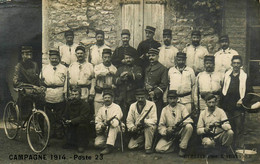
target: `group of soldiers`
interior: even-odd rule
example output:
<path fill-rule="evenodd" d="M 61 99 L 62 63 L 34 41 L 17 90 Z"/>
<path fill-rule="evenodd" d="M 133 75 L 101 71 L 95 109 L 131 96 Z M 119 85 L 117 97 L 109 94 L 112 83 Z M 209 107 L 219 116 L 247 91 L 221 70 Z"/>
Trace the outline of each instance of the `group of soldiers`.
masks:
<path fill-rule="evenodd" d="M 123 29 L 121 34 L 122 46 L 116 48 L 114 52 L 104 43 L 105 33 L 100 30 L 96 30 L 96 44 L 88 47 L 74 43 L 74 31 L 65 31 L 66 43 L 57 50 L 49 50 L 49 57 L 50 64 L 46 65 L 39 71 L 36 63 L 32 61 L 32 46 L 22 46 L 22 60 L 16 67 L 14 77 L 14 87 L 21 87 L 29 84 L 45 92 L 45 109 L 51 121 L 52 136 L 62 138 L 59 129 L 59 125 L 55 123 L 55 118 L 63 118 L 68 126 L 68 135 L 66 135 L 66 143 L 62 148 L 71 148 L 76 145 L 79 152 L 83 152 L 88 140 L 91 124 L 95 121 L 95 147 L 104 148 L 101 153 L 107 154 L 113 151 L 116 140 L 121 132 L 121 140 L 126 138 L 129 149 L 145 148 L 147 154 L 153 153 L 154 149 L 158 152 L 173 152 L 177 140 L 179 144 L 179 156 L 184 156 L 195 126 L 198 133 L 201 137 L 203 147 L 214 147 L 217 142 L 222 148 L 225 153 L 230 146 L 239 146 L 238 138 L 242 131 L 244 117 L 242 103 L 245 96 L 251 89 L 247 75 L 242 69 L 242 59 L 237 52 L 229 47 L 229 39 L 226 34 L 219 38 L 221 49 L 214 55 L 210 55 L 205 47 L 200 45 L 201 35 L 200 31 L 191 31 L 191 44 L 179 52 L 172 44 L 172 31 L 168 29 L 163 29 L 163 45 L 154 39 L 155 27 L 147 26 L 145 30 L 146 40 L 142 41 L 136 49 L 129 45 L 131 35 L 128 29 Z M 25 110 L 31 100 L 27 96 L 19 95 L 20 105 Z M 122 132 L 129 134 L 122 138 Z"/>

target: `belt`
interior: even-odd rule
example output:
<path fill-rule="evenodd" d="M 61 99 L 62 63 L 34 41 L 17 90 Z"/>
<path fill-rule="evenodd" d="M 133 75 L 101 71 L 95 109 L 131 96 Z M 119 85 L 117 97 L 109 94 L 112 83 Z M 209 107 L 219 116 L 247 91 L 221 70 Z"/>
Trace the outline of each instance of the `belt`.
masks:
<path fill-rule="evenodd" d="M 79 85 L 81 84 L 77 85 L 81 88 L 86 88 L 90 89 L 91 87 L 91 85 L 84 85 L 86 84 Z"/>
<path fill-rule="evenodd" d="M 65 86 L 47 86 L 47 88 L 52 88 L 53 89 L 63 87 Z"/>
<path fill-rule="evenodd" d="M 177 93 L 178 97 L 183 97 L 187 96 L 191 94 L 191 92 L 186 92 L 188 93 L 178 94 Z"/>
<path fill-rule="evenodd" d="M 95 91 L 96 93 L 100 93 L 100 95 L 103 91 L 103 88 L 98 86 L 95 86 Z"/>

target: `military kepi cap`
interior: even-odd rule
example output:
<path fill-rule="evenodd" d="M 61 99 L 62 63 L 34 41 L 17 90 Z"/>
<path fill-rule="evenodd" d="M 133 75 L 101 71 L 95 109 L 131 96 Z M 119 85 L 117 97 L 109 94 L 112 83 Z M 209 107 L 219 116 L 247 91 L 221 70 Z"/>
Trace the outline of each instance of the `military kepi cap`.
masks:
<path fill-rule="evenodd" d="M 214 98 L 216 99 L 216 96 L 214 94 L 210 93 L 208 93 L 205 98 L 206 101 L 208 101 Z"/>
<path fill-rule="evenodd" d="M 77 46 L 75 50 L 75 52 L 79 50 L 83 50 L 81 51 L 85 52 L 85 47 L 80 45 L 81 46 Z"/>
<path fill-rule="evenodd" d="M 60 55 L 59 51 L 55 50 L 49 50 L 49 56 L 55 55 L 60 56 Z"/>
<path fill-rule="evenodd" d="M 104 37 L 104 31 L 100 30 L 96 30 L 96 37 L 98 34 L 102 34 Z"/>
<path fill-rule="evenodd" d="M 155 33 L 156 28 L 155 28 L 151 26 L 146 26 L 146 27 L 145 31 L 149 31 L 153 33 Z"/>
<path fill-rule="evenodd" d="M 32 46 L 21 46 L 21 52 L 32 52 Z"/>
<path fill-rule="evenodd" d="M 123 29 L 121 33 L 121 35 L 129 35 L 130 37 L 130 31 L 127 29 Z"/>
<path fill-rule="evenodd" d="M 239 55 L 234 55 L 231 60 L 232 61 L 236 59 L 238 59 L 242 61 L 242 57 Z"/>
<path fill-rule="evenodd" d="M 108 95 L 113 96 L 114 95 L 112 89 L 107 88 L 109 89 L 104 89 L 103 92 L 103 96 Z"/>
<path fill-rule="evenodd" d="M 74 36 L 74 32 L 71 30 L 67 30 L 69 31 L 65 31 L 64 35 L 65 37 L 70 36 Z"/>
<path fill-rule="evenodd" d="M 194 35 L 201 36 L 201 32 L 197 30 L 193 30 L 191 34 L 192 35 Z"/>
<path fill-rule="evenodd" d="M 214 62 L 215 61 L 215 57 L 212 55 L 207 55 L 205 56 L 204 57 L 204 63 L 206 61 L 210 61 Z"/>
<path fill-rule="evenodd" d="M 172 30 L 168 29 L 164 29 L 163 31 L 163 35 L 172 35 Z"/>
<path fill-rule="evenodd" d="M 136 95 L 145 95 L 146 93 L 146 91 L 142 88 L 138 88 L 140 89 L 136 89 L 135 94 Z"/>
<path fill-rule="evenodd" d="M 107 48 L 103 49 L 102 55 L 103 54 L 112 54 L 112 50 L 108 48 Z"/>
<path fill-rule="evenodd" d="M 159 53 L 159 49 L 151 48 L 150 50 L 149 48 L 148 54 L 153 54 L 158 55 Z"/>
<path fill-rule="evenodd" d="M 229 39 L 228 35 L 221 35 L 219 39 L 219 41 L 229 41 Z"/>
<path fill-rule="evenodd" d="M 168 97 L 174 97 L 174 98 L 178 97 L 177 92 L 176 90 L 169 90 L 167 96 Z"/>
<path fill-rule="evenodd" d="M 178 52 L 176 56 L 177 57 L 182 58 L 186 58 L 186 53 L 180 52 Z"/>

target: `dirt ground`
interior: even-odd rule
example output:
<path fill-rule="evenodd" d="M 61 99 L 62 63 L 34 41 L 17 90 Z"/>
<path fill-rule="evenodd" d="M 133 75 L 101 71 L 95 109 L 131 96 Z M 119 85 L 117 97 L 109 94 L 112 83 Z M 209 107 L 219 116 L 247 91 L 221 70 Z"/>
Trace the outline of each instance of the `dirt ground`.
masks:
<path fill-rule="evenodd" d="M 211 157 L 207 160 L 203 155 L 195 154 L 201 150 L 196 150 L 191 153 L 184 158 L 179 158 L 177 152 L 168 154 L 162 154 L 154 153 L 150 155 L 145 154 L 143 150 L 135 151 L 125 150 L 124 154 L 120 150 L 116 150 L 112 153 L 104 156 L 100 155 L 100 150 L 96 150 L 91 143 L 88 149 L 83 153 L 78 153 L 77 150 L 65 150 L 61 148 L 64 142 L 63 140 L 51 139 L 49 145 L 43 153 L 36 155 L 29 147 L 26 138 L 26 134 L 24 130 L 20 130 L 18 135 L 15 140 L 9 140 L 5 135 L 2 122 L 0 122 L 0 163 L 51 163 L 109 163 L 142 163 L 146 164 L 151 163 L 165 163 L 163 164 L 172 163 L 199 164 L 203 163 L 216 164 L 228 164 L 233 163 L 238 164 L 241 162 L 237 159 L 232 157 L 228 160 L 222 158 L 216 155 Z M 18 160 L 14 159 L 19 155 L 27 155 L 38 159 L 29 160 L 28 158 L 25 160 Z M 260 159 L 258 154 L 258 159 L 249 163 L 260 163 Z"/>

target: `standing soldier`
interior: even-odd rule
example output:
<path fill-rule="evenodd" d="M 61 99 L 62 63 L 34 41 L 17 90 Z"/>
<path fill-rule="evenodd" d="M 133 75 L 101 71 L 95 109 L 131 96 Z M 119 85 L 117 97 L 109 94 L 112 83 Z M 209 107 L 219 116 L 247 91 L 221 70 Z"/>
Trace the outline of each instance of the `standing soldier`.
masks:
<path fill-rule="evenodd" d="M 194 91 L 194 102 L 196 109 L 204 110 L 206 108 L 206 104 L 205 99 L 206 95 L 210 93 L 215 95 L 217 98 L 217 102 L 219 102 L 220 98 L 221 90 L 223 83 L 223 75 L 218 72 L 214 71 L 214 67 L 215 63 L 214 56 L 205 56 L 204 59 L 204 63 L 205 71 L 202 72 L 197 75 Z M 197 106 L 200 105 L 199 107 Z"/>
<path fill-rule="evenodd" d="M 224 74 L 227 70 L 231 68 L 231 60 L 234 55 L 238 55 L 237 51 L 233 50 L 234 49 L 229 48 L 229 39 L 228 35 L 223 35 L 219 38 L 219 42 L 221 46 L 221 49 L 217 52 L 215 54 L 215 71 L 219 72 Z"/>
<path fill-rule="evenodd" d="M 95 83 L 94 74 L 94 69 L 92 64 L 86 61 L 86 59 L 85 48 L 82 46 L 78 46 L 75 51 L 78 60 L 70 65 L 69 70 L 68 68 L 69 74 L 69 85 L 76 85 L 80 87 L 81 89 L 81 99 L 83 99 L 88 102 L 88 98 L 90 94 L 93 98 L 95 93 L 94 87 Z"/>
<path fill-rule="evenodd" d="M 130 37 L 130 33 L 128 29 L 123 29 L 121 34 L 121 38 L 123 45 L 117 48 L 116 48 L 112 56 L 112 64 L 117 68 L 118 68 L 123 65 L 124 65 L 125 62 L 124 58 L 124 54 L 131 54 L 131 55 L 135 61 L 135 64 L 139 66 L 141 66 L 141 60 L 138 55 L 137 50 L 129 45 Z"/>
<path fill-rule="evenodd" d="M 174 47 L 171 43 L 172 37 L 172 30 L 168 29 L 164 29 L 163 32 L 163 37 L 164 45 L 163 45 L 159 48 L 160 50 L 159 57 L 158 61 L 168 69 L 174 66 L 175 66 L 175 58 L 177 54 L 178 50 L 178 49 Z"/>
<path fill-rule="evenodd" d="M 241 146 L 238 139 L 241 138 L 242 132 L 243 134 L 244 120 L 245 118 L 243 114 L 245 112 L 243 106 L 242 108 L 242 103 L 246 94 L 249 92 L 252 92 L 252 88 L 251 88 L 247 74 L 243 71 L 242 66 L 242 57 L 238 55 L 234 55 L 232 58 L 231 63 L 232 69 L 231 69 L 225 73 L 224 79 L 224 83 L 222 91 L 223 96 L 223 100 L 222 105 L 227 114 L 229 118 L 237 115 L 240 114 L 240 116 L 235 118 L 231 120 L 231 124 L 234 131 L 234 140 L 235 146 Z"/>
<path fill-rule="evenodd" d="M 61 64 L 66 65 L 64 66 L 69 67 L 70 64 L 77 61 L 77 58 L 75 54 L 75 50 L 77 46 L 78 45 L 73 42 L 74 38 L 74 32 L 71 30 L 67 30 L 69 31 L 66 31 L 64 35 L 66 40 L 66 44 L 63 44 L 63 45 L 59 47 L 59 50 L 61 58 Z"/>
<path fill-rule="evenodd" d="M 114 83 L 115 84 L 117 88 L 116 93 L 116 103 L 119 104 L 123 112 L 123 119 L 125 123 L 128 111 L 128 110 L 130 106 L 134 101 L 135 103 L 135 97 L 134 95 L 135 89 L 139 88 L 143 86 L 142 82 L 143 74 L 142 69 L 140 66 L 136 66 L 134 63 L 134 59 L 132 54 L 126 53 L 124 56 L 125 64 L 119 67 L 117 71 L 115 76 Z"/>
<path fill-rule="evenodd" d="M 104 40 L 105 36 L 104 31 L 100 30 L 97 30 L 96 33 L 96 44 L 90 47 L 90 53 L 88 57 L 89 62 L 93 64 L 94 66 L 99 64 L 103 62 L 102 57 L 103 48 L 104 49 L 109 49 L 109 48 L 104 42 Z"/>
<path fill-rule="evenodd" d="M 61 118 L 62 114 L 64 110 L 65 103 L 65 99 L 66 87 L 65 88 L 67 73 L 67 69 L 64 65 L 60 64 L 60 55 L 58 51 L 54 50 L 50 50 L 49 52 L 49 56 L 50 64 L 43 67 L 42 69 L 42 73 L 41 77 L 43 81 L 43 87 L 44 85 L 47 89 L 45 93 L 45 99 L 46 103 L 45 108 L 46 106 L 46 111 L 50 119 L 52 134 L 58 138 L 62 138 L 61 129 L 61 125 L 57 124 L 55 118 Z"/>
<path fill-rule="evenodd" d="M 137 50 L 139 56 L 142 60 L 142 65 L 143 71 L 149 64 L 149 57 L 148 52 L 151 48 L 156 49 L 158 49 L 161 45 L 158 41 L 154 40 L 154 36 L 156 28 L 150 26 L 146 26 L 145 32 L 146 34 L 146 40 L 143 41 L 139 43 Z"/>
<path fill-rule="evenodd" d="M 113 91 L 111 90 L 105 90 L 103 93 L 104 105 L 99 109 L 95 119 L 97 136 L 95 140 L 95 147 L 102 148 L 106 147 L 105 148 L 101 153 L 102 154 L 108 154 L 112 152 L 117 136 L 118 132 L 120 132 L 120 126 L 122 126 L 121 121 L 123 115 L 120 106 L 114 103 L 113 102 Z"/>
<path fill-rule="evenodd" d="M 104 88 L 115 88 L 115 87 L 112 80 L 113 80 L 114 77 L 117 70 L 115 66 L 111 64 L 111 49 L 104 49 L 102 53 L 102 55 L 103 63 L 101 63 L 95 66 L 94 69 L 96 83 L 95 88 L 95 93 L 94 103 L 95 113 L 96 115 L 98 111 L 103 105 L 103 100 L 102 93 Z"/>
<path fill-rule="evenodd" d="M 177 95 L 176 90 L 169 90 L 168 93 L 168 97 L 167 95 L 169 105 L 163 108 L 160 120 L 158 129 L 160 134 L 162 135 L 162 137 L 159 141 L 156 147 L 156 151 L 161 153 L 174 151 L 175 150 L 171 147 L 176 139 L 178 138 L 171 138 L 175 136 L 175 137 L 179 137 L 180 135 L 180 141 L 179 148 L 180 146 L 179 156 L 183 157 L 185 154 L 189 140 L 192 134 L 193 128 L 191 124 L 192 123 L 193 123 L 192 119 L 189 117 L 185 120 L 183 122 L 182 127 L 180 127 L 180 130 L 181 131 L 175 132 L 179 134 L 174 134 L 173 133 L 174 128 L 179 128 L 179 127 L 175 127 L 176 124 L 189 114 L 187 110 L 184 105 L 177 103 L 178 98 Z"/>
<path fill-rule="evenodd" d="M 158 61 L 159 55 L 158 57 L 159 51 L 158 49 L 152 49 L 154 48 L 150 49 L 148 53 L 149 57 L 150 64 L 149 65 L 145 70 L 145 88 L 149 95 L 150 100 L 154 101 L 156 105 L 157 109 L 157 120 L 159 120 L 162 108 L 163 108 L 163 94 L 166 89 L 168 84 L 167 75 L 167 68 L 165 67 L 160 63 Z"/>
<path fill-rule="evenodd" d="M 169 83 L 169 90 L 176 90 L 179 98 L 179 101 L 183 106 L 184 104 L 189 113 L 191 113 L 193 100 L 192 95 L 193 88 L 195 84 L 195 75 L 193 69 L 187 66 L 186 65 L 186 54 L 182 52 L 178 52 L 177 54 L 176 61 L 177 66 L 170 68 L 170 69 L 168 73 Z"/>
<path fill-rule="evenodd" d="M 227 150 L 228 146 L 232 145 L 233 138 L 233 134 L 234 134 L 228 121 L 221 123 L 221 124 L 217 122 L 223 121 L 227 119 L 226 113 L 220 108 L 217 107 L 217 98 L 212 94 L 208 94 L 205 99 L 206 101 L 207 107 L 205 110 L 201 111 L 198 122 L 197 127 L 197 134 L 202 136 L 202 145 L 206 148 L 215 147 L 216 141 L 222 146 L 222 153 L 225 154 Z"/>
<path fill-rule="evenodd" d="M 204 57 L 205 56 L 209 54 L 207 49 L 204 47 L 200 45 L 201 38 L 201 34 L 200 31 L 192 31 L 191 36 L 192 44 L 185 48 L 184 48 L 183 52 L 187 54 L 187 66 L 193 69 L 196 76 L 200 71 L 201 73 L 204 69 L 203 61 Z"/>
<path fill-rule="evenodd" d="M 147 100 L 146 99 L 146 94 L 144 89 L 137 89 L 135 95 L 137 102 L 131 104 L 128 114 L 127 119 L 127 127 L 129 132 L 133 134 L 133 135 L 129 142 L 128 147 L 130 149 L 140 148 L 144 145 L 145 146 L 145 150 L 147 154 L 151 154 L 153 152 L 152 147 L 154 135 L 156 129 L 157 117 L 156 106 L 154 102 Z"/>

